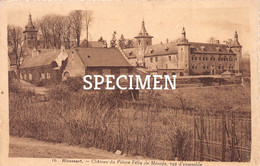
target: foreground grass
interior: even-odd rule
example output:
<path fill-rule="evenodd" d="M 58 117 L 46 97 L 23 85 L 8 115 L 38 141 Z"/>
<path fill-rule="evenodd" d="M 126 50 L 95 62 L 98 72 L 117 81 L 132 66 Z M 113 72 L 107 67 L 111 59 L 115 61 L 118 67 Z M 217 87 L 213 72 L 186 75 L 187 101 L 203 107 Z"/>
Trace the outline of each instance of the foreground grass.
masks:
<path fill-rule="evenodd" d="M 14 136 L 35 138 L 46 141 L 51 142 L 65 143 L 71 145 L 79 145 L 85 147 L 93 147 L 113 152 L 120 150 L 125 154 L 137 156 L 145 156 L 151 158 L 173 160 L 177 155 L 180 160 L 192 160 L 191 148 L 192 146 L 192 115 L 176 114 L 179 109 L 195 109 L 196 107 L 213 111 L 226 108 L 244 111 L 250 111 L 250 93 L 249 88 L 237 85 L 233 86 L 214 87 L 206 88 L 179 89 L 175 91 L 151 91 L 143 95 L 144 100 L 138 101 L 145 103 L 147 107 L 132 107 L 126 108 L 122 107 L 122 99 L 117 93 L 107 92 L 91 93 L 75 90 L 74 91 L 63 85 L 58 85 L 49 94 L 49 100 L 46 102 L 39 102 L 35 101 L 35 94 L 30 92 L 21 91 L 18 89 L 10 91 L 10 134 Z M 165 112 L 161 108 L 166 105 L 177 108 L 175 110 L 169 110 Z"/>

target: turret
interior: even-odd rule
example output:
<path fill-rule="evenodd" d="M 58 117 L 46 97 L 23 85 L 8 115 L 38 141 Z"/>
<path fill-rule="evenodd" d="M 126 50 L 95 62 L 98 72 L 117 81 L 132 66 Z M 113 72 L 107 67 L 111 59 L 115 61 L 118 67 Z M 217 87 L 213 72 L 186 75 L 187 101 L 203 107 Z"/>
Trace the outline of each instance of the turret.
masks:
<path fill-rule="evenodd" d="M 137 41 L 137 46 L 140 46 L 145 48 L 150 45 L 152 45 L 152 40 L 153 36 L 150 36 L 147 31 L 145 27 L 145 23 L 143 19 L 141 29 L 138 35 L 138 36 L 135 37 Z"/>
<path fill-rule="evenodd" d="M 186 36 L 186 32 L 184 27 L 183 26 L 182 33 L 181 41 L 177 44 L 178 48 L 178 60 L 179 58 L 178 64 L 178 68 L 183 69 L 184 69 L 184 75 L 189 75 L 189 60 L 190 48 L 190 44 L 187 39 Z"/>
<path fill-rule="evenodd" d="M 235 32 L 234 39 L 232 45 L 231 43 L 231 47 L 230 47 L 235 54 L 236 54 L 235 57 L 235 73 L 239 73 L 240 71 L 241 64 L 242 60 L 242 47 L 239 42 L 238 39 L 238 34 L 236 30 Z"/>
<path fill-rule="evenodd" d="M 141 67 L 145 67 L 144 58 L 144 54 L 147 47 L 148 46 L 152 45 L 152 40 L 153 36 L 150 36 L 147 31 L 145 27 L 145 23 L 143 19 L 141 29 L 139 33 L 135 38 L 137 42 L 137 47 L 138 51 L 136 52 L 138 52 L 137 57 L 137 66 Z"/>
<path fill-rule="evenodd" d="M 31 14 L 29 14 L 29 17 L 27 25 L 25 26 L 25 30 L 23 31 L 24 35 L 25 47 L 26 51 L 29 52 L 35 48 L 37 48 L 37 32 L 38 32 L 35 26 L 33 25 L 32 18 Z"/>

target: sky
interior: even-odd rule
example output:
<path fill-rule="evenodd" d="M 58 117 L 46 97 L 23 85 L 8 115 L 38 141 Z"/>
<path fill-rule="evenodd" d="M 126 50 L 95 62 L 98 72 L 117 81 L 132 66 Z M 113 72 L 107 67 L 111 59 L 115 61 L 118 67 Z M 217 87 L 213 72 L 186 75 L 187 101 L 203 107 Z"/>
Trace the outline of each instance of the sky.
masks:
<path fill-rule="evenodd" d="M 34 20 L 48 14 L 57 14 L 66 15 L 72 10 L 79 9 L 88 10 L 92 10 L 94 19 L 89 29 L 90 35 L 90 40 L 98 40 L 101 36 L 109 42 L 111 40 L 113 32 L 117 31 L 117 39 L 123 34 L 125 38 L 131 39 L 138 35 L 141 28 L 141 23 L 144 18 L 147 31 L 150 35 L 154 36 L 153 40 L 153 44 L 165 43 L 167 38 L 171 41 L 179 37 L 181 37 L 182 27 L 185 27 L 187 39 L 192 42 L 207 42 L 210 37 L 216 37 L 221 43 L 225 40 L 234 38 L 234 32 L 237 31 L 239 36 L 239 41 L 243 48 L 243 52 L 247 52 L 252 53 L 254 48 L 254 37 L 256 34 L 254 21 L 254 4 L 249 1 L 229 1 L 216 1 L 214 2 L 200 1 L 195 2 L 191 1 L 179 2 L 181 1 L 133 1 L 95 2 L 73 3 L 68 1 L 63 3 L 59 2 L 53 3 L 36 3 L 23 7 L 19 6 L 13 7 L 8 11 L 8 24 L 12 24 L 19 25 L 24 27 L 28 20 L 29 13 L 32 13 L 32 19 Z M 83 30 L 82 39 L 85 38 L 86 34 Z"/>

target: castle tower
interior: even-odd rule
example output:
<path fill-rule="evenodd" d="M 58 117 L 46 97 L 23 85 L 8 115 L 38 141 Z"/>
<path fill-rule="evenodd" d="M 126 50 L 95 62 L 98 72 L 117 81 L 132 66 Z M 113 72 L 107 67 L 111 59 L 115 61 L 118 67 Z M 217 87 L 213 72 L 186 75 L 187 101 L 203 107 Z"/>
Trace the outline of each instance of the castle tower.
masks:
<path fill-rule="evenodd" d="M 183 26 L 181 41 L 177 44 L 178 48 L 178 68 L 180 69 L 184 69 L 184 73 L 182 74 L 186 75 L 189 75 L 189 59 L 190 49 L 190 45 L 186 37 L 186 32 L 184 27 Z"/>
<path fill-rule="evenodd" d="M 152 45 L 152 40 L 153 36 L 150 36 L 147 31 L 145 27 L 145 23 L 143 19 L 142 24 L 141 30 L 138 35 L 138 36 L 135 37 L 135 38 L 137 42 L 137 49 L 138 47 L 137 52 L 138 52 L 137 55 L 137 66 L 142 67 L 144 67 L 145 66 L 144 61 L 144 54 L 147 47 L 147 46 Z"/>
<path fill-rule="evenodd" d="M 137 41 L 137 46 L 140 47 L 140 46 L 145 48 L 145 50 L 147 46 L 152 45 L 152 40 L 153 36 L 150 36 L 147 31 L 145 27 L 145 23 L 143 19 L 142 24 L 141 30 L 138 35 L 138 36 L 135 37 Z"/>
<path fill-rule="evenodd" d="M 23 31 L 24 35 L 25 50 L 28 52 L 29 52 L 35 48 L 37 48 L 37 32 L 38 32 L 36 28 L 33 24 L 31 14 L 29 14 L 29 17 L 27 25 L 25 26 L 25 30 Z"/>
<path fill-rule="evenodd" d="M 239 73 L 240 71 L 241 64 L 242 60 L 242 47 L 239 42 L 238 39 L 238 35 L 237 31 L 235 31 L 234 40 L 231 46 L 232 51 L 236 54 L 235 61 L 235 73 Z"/>

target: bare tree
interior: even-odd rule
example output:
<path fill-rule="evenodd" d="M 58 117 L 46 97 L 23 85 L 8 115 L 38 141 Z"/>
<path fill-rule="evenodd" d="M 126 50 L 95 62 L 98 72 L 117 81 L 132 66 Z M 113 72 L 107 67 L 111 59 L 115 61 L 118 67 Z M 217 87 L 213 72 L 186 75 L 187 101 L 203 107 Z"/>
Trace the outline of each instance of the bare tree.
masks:
<path fill-rule="evenodd" d="M 44 16 L 40 19 L 36 20 L 35 23 L 36 26 L 39 31 L 40 35 L 42 36 L 42 40 L 43 48 L 48 48 L 52 45 L 51 38 L 52 38 L 51 29 L 49 24 L 51 24 L 50 17 L 50 15 L 45 15 L 47 16 Z"/>
<path fill-rule="evenodd" d="M 233 42 L 233 40 L 231 39 L 229 39 L 223 42 L 229 47 L 231 47 Z"/>
<path fill-rule="evenodd" d="M 8 46 L 11 47 L 12 52 L 15 56 L 15 60 L 17 69 L 17 75 L 19 79 L 19 70 L 21 59 L 22 55 L 23 57 L 24 49 L 24 40 L 22 32 L 22 27 L 13 25 L 8 25 L 7 30 L 8 28 Z"/>
<path fill-rule="evenodd" d="M 94 19 L 92 15 L 93 13 L 93 11 L 85 10 L 83 13 L 83 23 L 86 29 L 86 34 L 87 46 L 88 48 L 88 39 L 89 31 L 89 27 L 93 21 L 93 19 Z"/>
<path fill-rule="evenodd" d="M 178 44 L 180 42 L 181 42 L 182 39 L 180 38 L 178 38 L 172 41 L 171 42 L 171 43 Z"/>
<path fill-rule="evenodd" d="M 74 36 L 77 40 L 77 46 L 79 46 L 80 42 L 80 38 L 82 30 L 82 27 L 83 23 L 82 25 L 83 17 L 83 11 L 81 10 L 75 10 L 69 13 L 70 24 L 71 23 L 72 32 Z"/>
<path fill-rule="evenodd" d="M 65 15 L 62 19 L 62 26 L 63 24 L 62 29 L 62 33 L 61 31 L 62 35 L 62 41 L 66 48 L 70 48 L 71 44 L 71 33 L 72 33 L 70 21 L 68 17 L 66 16 Z"/>
<path fill-rule="evenodd" d="M 212 43 L 213 44 L 217 39 L 214 37 L 210 37 L 207 42 L 210 43 Z"/>

